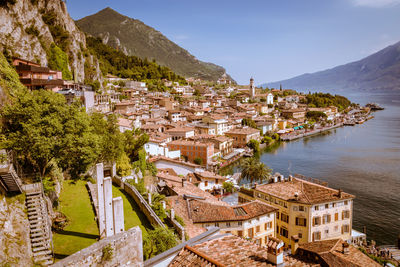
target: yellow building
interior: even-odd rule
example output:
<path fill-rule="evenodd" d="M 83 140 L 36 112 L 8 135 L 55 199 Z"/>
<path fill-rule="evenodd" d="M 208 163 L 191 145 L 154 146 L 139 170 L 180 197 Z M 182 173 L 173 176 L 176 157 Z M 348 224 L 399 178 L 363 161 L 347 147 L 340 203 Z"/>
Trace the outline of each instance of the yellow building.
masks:
<path fill-rule="evenodd" d="M 314 241 L 340 238 L 344 240 L 351 239 L 353 208 L 353 202 L 354 196 L 347 193 L 314 183 L 297 178 L 289 177 L 289 179 L 278 182 L 261 185 L 257 185 L 254 189 L 241 189 L 239 193 L 239 202 L 243 203 L 254 200 L 260 200 L 278 209 L 277 216 L 276 237 L 284 241 L 287 247 L 290 243 L 291 237 L 297 235 L 300 244 Z"/>

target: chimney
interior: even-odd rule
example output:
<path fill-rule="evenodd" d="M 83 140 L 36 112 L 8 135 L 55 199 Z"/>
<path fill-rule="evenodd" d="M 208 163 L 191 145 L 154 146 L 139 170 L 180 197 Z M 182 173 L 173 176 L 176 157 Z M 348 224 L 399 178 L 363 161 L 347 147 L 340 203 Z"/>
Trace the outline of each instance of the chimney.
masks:
<path fill-rule="evenodd" d="M 342 252 L 344 255 L 348 255 L 349 253 L 349 246 L 350 246 L 347 242 L 343 242 L 345 243 L 342 243 Z"/>
<path fill-rule="evenodd" d="M 297 192 L 295 192 L 294 196 L 296 201 L 297 200 L 299 199 L 299 193 Z"/>
<path fill-rule="evenodd" d="M 185 185 L 185 180 L 187 179 L 183 178 L 182 177 L 181 186 L 184 187 Z"/>
<path fill-rule="evenodd" d="M 299 239 L 298 235 L 295 235 L 291 236 L 291 251 L 292 255 L 296 255 L 299 244 Z"/>
<path fill-rule="evenodd" d="M 342 190 L 340 188 L 338 192 L 338 197 L 341 198 L 342 196 Z"/>
<path fill-rule="evenodd" d="M 293 176 L 291 175 L 288 176 L 288 181 L 292 181 L 293 180 Z"/>

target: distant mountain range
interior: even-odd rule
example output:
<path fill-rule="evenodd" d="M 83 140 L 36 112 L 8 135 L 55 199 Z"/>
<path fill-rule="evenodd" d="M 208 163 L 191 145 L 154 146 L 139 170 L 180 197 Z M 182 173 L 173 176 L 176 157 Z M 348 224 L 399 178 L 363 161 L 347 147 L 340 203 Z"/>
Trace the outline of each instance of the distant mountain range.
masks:
<path fill-rule="evenodd" d="M 157 63 L 168 67 L 178 74 L 187 77 L 193 77 L 215 81 L 221 77 L 226 71 L 223 67 L 211 63 L 203 62 L 197 59 L 187 51 L 171 41 L 160 32 L 138 20 L 122 15 L 110 8 L 105 8 L 97 13 L 78 20 L 76 23 L 80 29 L 93 36 L 102 38 L 103 42 L 124 52 L 125 54 L 137 56 L 143 59 L 146 58 L 150 60 L 155 59 Z"/>
<path fill-rule="evenodd" d="M 269 83 L 262 84 L 262 87 L 279 88 L 281 84 L 284 89 L 331 91 L 337 92 L 344 91 L 371 91 L 375 90 L 380 91 L 400 91 L 400 41 L 379 51 L 361 60 L 343 65 L 330 69 L 310 74 L 304 74 L 290 79 Z"/>

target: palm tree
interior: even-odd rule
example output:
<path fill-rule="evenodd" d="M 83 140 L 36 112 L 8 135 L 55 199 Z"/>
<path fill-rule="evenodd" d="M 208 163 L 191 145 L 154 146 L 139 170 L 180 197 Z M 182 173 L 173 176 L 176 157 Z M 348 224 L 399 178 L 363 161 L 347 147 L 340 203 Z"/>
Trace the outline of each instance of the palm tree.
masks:
<path fill-rule="evenodd" d="M 261 183 L 262 182 L 269 179 L 272 170 L 267 166 L 254 157 L 252 157 L 245 160 L 242 166 L 242 170 L 240 180 L 245 179 L 249 180 L 252 183 L 257 181 Z"/>

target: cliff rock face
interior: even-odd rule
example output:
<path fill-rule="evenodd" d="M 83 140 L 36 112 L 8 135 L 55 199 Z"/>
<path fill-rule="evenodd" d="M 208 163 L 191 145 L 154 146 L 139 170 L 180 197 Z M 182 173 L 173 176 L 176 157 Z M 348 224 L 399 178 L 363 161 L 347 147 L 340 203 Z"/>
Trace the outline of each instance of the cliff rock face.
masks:
<path fill-rule="evenodd" d="M 0 262 L 5 266 L 33 266 L 29 234 L 29 222 L 24 211 L 24 204 L 23 204 L 16 200 L 9 201 L 12 203 L 7 203 L 6 198 L 0 195 Z M 21 195 L 17 197 L 23 196 Z"/>
<path fill-rule="evenodd" d="M 85 73 L 84 68 L 85 59 L 86 41 L 84 33 L 79 30 L 70 16 L 67 10 L 65 1 L 59 0 L 39 0 L 35 1 L 27 0 L 17 0 L 15 4 L 11 4 L 0 6 L 0 47 L 9 51 L 13 55 L 39 63 L 46 66 L 48 62 L 46 50 L 50 47 L 51 43 L 56 43 L 55 36 L 53 36 L 49 25 L 42 19 L 44 15 L 54 14 L 54 24 L 64 30 L 67 35 L 67 44 L 65 48 L 69 58 L 69 67 L 72 73 L 76 76 L 75 79 L 80 82 L 83 82 Z M 101 78 L 100 70 L 97 67 L 97 78 Z"/>

